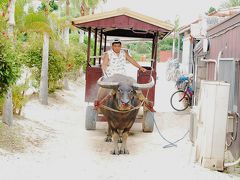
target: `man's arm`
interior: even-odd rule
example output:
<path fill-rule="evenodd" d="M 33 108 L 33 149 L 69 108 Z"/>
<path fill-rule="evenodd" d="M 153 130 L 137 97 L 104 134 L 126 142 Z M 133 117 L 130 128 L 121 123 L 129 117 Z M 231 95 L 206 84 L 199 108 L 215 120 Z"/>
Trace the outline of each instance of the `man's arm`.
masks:
<path fill-rule="evenodd" d="M 126 53 L 126 60 L 128 61 L 136 67 L 143 72 L 146 72 L 146 69 L 141 66 L 129 55 L 127 51 L 125 51 Z"/>
<path fill-rule="evenodd" d="M 105 75 L 105 71 L 106 72 L 109 61 L 109 58 L 107 53 L 104 53 L 104 55 L 102 59 L 102 62 L 101 67 L 104 75 Z"/>

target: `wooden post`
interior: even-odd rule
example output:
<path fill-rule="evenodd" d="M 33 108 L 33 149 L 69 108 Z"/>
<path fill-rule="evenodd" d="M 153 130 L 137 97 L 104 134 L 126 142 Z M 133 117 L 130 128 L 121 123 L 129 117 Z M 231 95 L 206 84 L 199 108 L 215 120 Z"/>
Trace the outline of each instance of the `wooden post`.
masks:
<path fill-rule="evenodd" d="M 101 28 L 100 41 L 100 45 L 99 52 L 99 56 L 103 55 L 102 54 L 102 41 L 103 35 L 102 37 L 103 30 Z M 101 56 L 99 59 L 99 65 L 101 62 Z"/>
<path fill-rule="evenodd" d="M 158 34 L 159 36 L 158 31 L 155 35 L 155 36 L 154 40 L 155 39 L 154 43 L 155 45 L 154 52 L 154 56 L 153 60 L 154 58 L 153 67 L 154 71 L 156 71 L 156 66 L 157 68 L 156 64 L 157 66 L 157 60 L 158 46 Z"/>
<path fill-rule="evenodd" d="M 151 67 L 153 67 L 153 61 L 152 60 L 154 59 L 154 55 L 155 43 L 155 35 L 152 41 L 152 53 L 151 60 L 152 58 L 151 63 Z"/>
<path fill-rule="evenodd" d="M 154 39 L 153 37 L 152 44 L 152 52 L 151 57 L 153 60 L 154 54 Z"/>
<path fill-rule="evenodd" d="M 95 36 L 94 49 L 94 55 L 95 57 L 97 53 L 97 27 L 95 30 Z M 96 58 L 94 57 L 94 65 L 96 65 Z"/>
<path fill-rule="evenodd" d="M 89 27 L 88 32 L 88 43 L 87 56 L 87 62 L 88 66 L 92 66 L 90 64 L 90 55 L 91 41 L 91 27 Z"/>
<path fill-rule="evenodd" d="M 106 48 L 107 40 L 107 35 L 105 35 L 104 44 L 104 52 L 106 52 Z"/>

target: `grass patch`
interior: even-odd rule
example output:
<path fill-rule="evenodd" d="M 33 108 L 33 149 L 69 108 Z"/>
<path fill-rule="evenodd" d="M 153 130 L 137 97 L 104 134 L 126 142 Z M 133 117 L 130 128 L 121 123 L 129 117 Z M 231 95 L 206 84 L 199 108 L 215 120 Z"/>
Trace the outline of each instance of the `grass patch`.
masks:
<path fill-rule="evenodd" d="M 22 128 L 19 126 L 14 125 L 11 127 L 1 122 L 0 123 L 0 148 L 7 151 L 12 152 L 23 152 L 25 148 L 24 145 L 22 134 Z"/>

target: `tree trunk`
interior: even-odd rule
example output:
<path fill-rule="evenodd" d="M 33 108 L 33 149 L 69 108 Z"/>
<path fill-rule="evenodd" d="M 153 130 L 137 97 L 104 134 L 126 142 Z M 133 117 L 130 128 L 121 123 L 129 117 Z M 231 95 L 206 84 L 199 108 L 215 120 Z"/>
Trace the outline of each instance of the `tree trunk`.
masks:
<path fill-rule="evenodd" d="M 67 90 L 71 89 L 69 87 L 69 85 L 68 80 L 66 76 L 65 76 L 63 80 L 64 89 Z"/>
<path fill-rule="evenodd" d="M 177 54 L 178 52 L 177 57 L 178 61 L 180 58 L 180 38 L 181 40 L 180 35 L 178 31 L 178 49 Z"/>
<path fill-rule="evenodd" d="M 12 0 L 8 2 L 10 3 L 9 6 L 8 12 L 9 16 L 8 25 L 9 25 L 8 29 L 8 33 L 10 37 L 13 37 L 13 33 L 15 24 L 15 15 L 14 10 L 15 12 L 15 6 L 16 0 Z"/>
<path fill-rule="evenodd" d="M 70 17 L 70 0 L 66 0 L 66 14 L 67 20 L 66 21 L 67 27 L 64 28 L 64 41 L 66 45 L 69 45 L 69 33 L 70 19 L 69 21 Z"/>
<path fill-rule="evenodd" d="M 66 0 L 66 15 L 67 19 L 66 21 L 67 27 L 64 28 L 64 42 L 68 47 L 69 45 L 69 33 L 70 19 L 69 21 L 70 17 L 70 1 L 68 0 Z M 63 86 L 65 90 L 69 90 L 69 85 L 66 73 L 63 80 Z"/>
<path fill-rule="evenodd" d="M 11 126 L 13 121 L 13 109 L 12 96 L 12 92 L 11 90 L 7 90 L 9 91 L 7 92 L 3 108 L 3 122 Z M 15 23 L 15 6 L 16 0 L 11 0 L 10 2 L 9 0 L 9 5 L 8 12 L 9 16 L 8 25 L 9 25 L 8 30 L 8 34 L 12 39 L 13 41 L 13 35 Z"/>
<path fill-rule="evenodd" d="M 69 27 L 66 27 L 64 28 L 63 37 L 64 35 L 63 40 L 64 38 L 64 43 L 67 45 L 69 45 Z M 68 20 L 67 23 L 69 24 Z"/>
<path fill-rule="evenodd" d="M 13 110 L 12 95 L 12 91 L 10 90 L 9 89 L 6 95 L 5 101 L 3 107 L 3 122 L 10 126 L 12 125 L 13 121 Z"/>
<path fill-rule="evenodd" d="M 43 49 L 42 64 L 41 73 L 40 90 L 39 98 L 41 103 L 45 105 L 49 104 L 48 103 L 48 65 L 49 49 L 49 35 L 46 33 L 44 33 L 44 38 Z"/>
<path fill-rule="evenodd" d="M 175 31 L 174 34 L 173 40 L 172 53 L 172 59 L 176 58 L 175 57 Z"/>
<path fill-rule="evenodd" d="M 84 31 L 83 30 L 79 30 L 79 44 L 85 43 L 84 42 Z"/>

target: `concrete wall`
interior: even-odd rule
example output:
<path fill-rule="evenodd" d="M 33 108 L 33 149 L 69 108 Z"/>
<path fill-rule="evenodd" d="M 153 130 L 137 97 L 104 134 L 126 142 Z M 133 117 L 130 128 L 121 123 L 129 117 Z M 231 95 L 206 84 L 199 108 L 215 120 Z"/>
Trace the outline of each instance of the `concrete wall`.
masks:
<path fill-rule="evenodd" d="M 190 35 L 186 35 L 188 36 L 184 36 L 183 40 L 183 44 L 182 59 L 182 69 L 184 74 L 188 74 L 190 73 L 189 71 L 189 67 L 191 55 L 191 48 Z"/>

